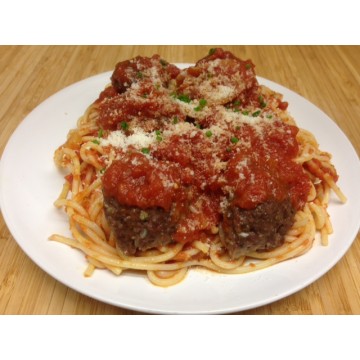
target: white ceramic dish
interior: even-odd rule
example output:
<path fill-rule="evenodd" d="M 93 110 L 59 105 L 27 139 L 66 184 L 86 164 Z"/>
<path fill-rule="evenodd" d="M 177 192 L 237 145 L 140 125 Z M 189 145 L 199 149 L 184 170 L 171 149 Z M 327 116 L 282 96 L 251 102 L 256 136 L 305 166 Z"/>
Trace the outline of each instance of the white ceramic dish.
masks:
<path fill-rule="evenodd" d="M 259 82 L 283 94 L 285 100 L 289 102 L 289 109 L 299 125 L 315 134 L 322 149 L 333 154 L 333 161 L 340 175 L 339 185 L 348 198 L 348 202 L 343 206 L 333 195 L 329 208 L 334 231 L 328 247 L 322 247 L 317 239 L 312 250 L 303 256 L 260 271 L 244 275 L 226 275 L 214 274 L 204 270 L 192 270 L 185 280 L 171 288 L 154 287 L 145 277 L 139 274 L 125 274 L 118 277 L 107 271 L 97 270 L 91 278 L 85 278 L 83 274 L 86 264 L 83 254 L 62 244 L 47 240 L 51 233 L 69 234 L 67 219 L 62 211 L 57 210 L 53 205 L 63 183 L 63 175 L 53 164 L 53 151 L 63 143 L 68 131 L 75 126 L 78 118 L 109 81 L 111 72 L 94 76 L 69 86 L 47 99 L 29 114 L 18 127 L 7 144 L 0 163 L 0 201 L 2 213 L 12 235 L 27 255 L 42 269 L 62 283 L 79 292 L 98 300 L 118 306 L 143 312 L 156 313 L 200 314 L 205 313 L 229 313 L 253 308 L 273 302 L 296 292 L 318 279 L 335 265 L 350 247 L 359 229 L 360 217 L 360 166 L 358 157 L 349 140 L 331 119 L 303 97 L 273 82 L 259 78 Z"/>

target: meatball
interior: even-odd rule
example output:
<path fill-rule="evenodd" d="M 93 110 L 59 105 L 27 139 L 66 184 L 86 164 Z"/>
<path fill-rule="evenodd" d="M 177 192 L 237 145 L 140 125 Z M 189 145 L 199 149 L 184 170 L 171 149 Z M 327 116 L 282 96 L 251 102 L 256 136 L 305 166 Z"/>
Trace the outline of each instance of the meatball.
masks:
<path fill-rule="evenodd" d="M 146 80 L 151 80 L 153 84 L 157 84 L 162 86 L 168 88 L 172 80 L 174 80 L 181 71 L 175 65 L 171 64 L 164 60 L 158 55 L 153 55 L 151 58 L 138 56 L 130 60 L 119 62 L 116 66 L 111 78 L 112 86 L 120 93 L 125 92 L 132 84 Z"/>
<path fill-rule="evenodd" d="M 125 255 L 134 255 L 137 250 L 145 251 L 152 248 L 166 245 L 172 242 L 172 235 L 176 229 L 176 225 L 172 222 L 170 213 L 159 207 L 148 208 L 144 210 L 138 207 L 122 205 L 115 199 L 111 197 L 104 197 L 104 207 L 106 216 L 110 226 L 115 236 L 117 245 Z"/>
<path fill-rule="evenodd" d="M 220 237 L 223 244 L 227 249 L 231 257 L 235 259 L 254 251 L 264 251 L 273 249 L 280 246 L 284 243 L 284 236 L 293 224 L 296 210 L 292 206 L 290 198 L 280 202 L 274 201 L 268 201 L 259 205 L 253 209 L 244 209 L 230 205 L 226 208 L 220 230 Z"/>
<path fill-rule="evenodd" d="M 102 177 L 105 215 L 117 241 L 118 246 L 125 254 L 132 255 L 138 250 L 144 250 L 168 244 L 172 241 L 172 235 L 176 229 L 172 219 L 173 205 L 178 194 L 178 187 L 180 172 L 180 168 L 175 165 L 149 158 L 143 154 L 134 152 L 123 155 L 119 160 L 114 160 Z"/>

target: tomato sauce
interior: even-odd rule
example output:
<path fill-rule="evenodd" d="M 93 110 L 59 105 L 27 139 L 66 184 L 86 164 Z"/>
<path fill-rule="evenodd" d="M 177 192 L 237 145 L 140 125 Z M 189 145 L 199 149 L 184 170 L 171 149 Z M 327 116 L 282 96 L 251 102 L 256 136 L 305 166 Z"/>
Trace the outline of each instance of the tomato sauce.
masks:
<path fill-rule="evenodd" d="M 241 139 L 245 139 L 250 142 L 251 146 L 246 146 L 229 161 L 225 174 L 228 183 L 233 189 L 233 204 L 245 209 L 251 209 L 264 202 L 272 200 L 279 202 L 288 197 L 292 200 L 292 204 L 295 209 L 299 209 L 305 204 L 310 187 L 310 183 L 308 177 L 304 172 L 301 166 L 292 161 L 298 152 L 298 145 L 296 139 L 296 134 L 298 130 L 296 127 L 277 122 L 271 125 L 264 125 L 262 136 L 257 135 L 252 127 L 247 127 L 241 132 L 236 132 L 237 136 Z"/>
<path fill-rule="evenodd" d="M 103 176 L 102 181 L 105 195 L 115 197 L 120 204 L 144 208 L 159 207 L 169 212 L 178 225 L 174 239 L 182 243 L 213 236 L 217 233 L 222 214 L 222 207 L 227 203 L 245 209 L 252 209 L 264 202 L 290 199 L 294 209 L 301 209 L 305 204 L 310 188 L 310 181 L 303 168 L 294 161 L 300 150 L 296 138 L 298 128 L 284 123 L 272 113 L 272 109 L 267 108 L 267 100 L 262 93 L 256 79 L 252 62 L 239 60 L 229 53 L 216 49 L 190 69 L 181 71 L 174 66 L 161 61 L 160 57 L 140 58 L 118 65 L 112 77 L 112 85 L 103 92 L 96 101 L 99 108 L 99 127 L 110 131 L 123 130 L 128 135 L 135 134 L 139 127 L 155 139 L 147 148 L 122 149 Z M 213 102 L 208 101 L 207 90 L 198 83 L 199 79 L 213 79 L 214 91 L 227 91 L 232 96 L 213 97 Z M 278 109 L 285 110 L 288 104 L 279 100 Z M 235 74 L 239 83 L 233 84 Z"/>
<path fill-rule="evenodd" d="M 179 188 L 180 178 L 180 169 L 174 164 L 167 164 L 163 162 L 149 160 L 146 156 L 134 152 L 126 154 L 121 160 L 114 161 L 109 169 L 105 173 L 102 180 L 105 194 L 116 198 L 122 204 L 141 208 L 158 207 L 169 210 L 174 201 Z"/>

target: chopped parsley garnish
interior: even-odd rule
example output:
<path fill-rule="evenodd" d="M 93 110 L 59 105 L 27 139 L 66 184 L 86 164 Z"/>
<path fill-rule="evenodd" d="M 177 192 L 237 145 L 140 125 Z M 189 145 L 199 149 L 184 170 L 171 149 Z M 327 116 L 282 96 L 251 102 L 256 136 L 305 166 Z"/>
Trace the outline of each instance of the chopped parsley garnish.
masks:
<path fill-rule="evenodd" d="M 98 132 L 98 138 L 102 138 L 103 136 L 103 130 L 101 127 Z"/>
<path fill-rule="evenodd" d="M 200 99 L 199 101 L 199 105 L 193 109 L 196 111 L 200 111 L 204 109 L 203 108 L 206 106 L 207 102 L 205 99 Z"/>
<path fill-rule="evenodd" d="M 210 138 L 212 136 L 212 132 L 209 130 L 205 132 L 206 137 Z"/>
<path fill-rule="evenodd" d="M 121 125 L 121 127 L 124 131 L 128 130 L 129 126 L 129 124 L 127 122 L 123 121 L 122 121 L 120 125 Z"/>
<path fill-rule="evenodd" d="M 100 143 L 97 139 L 93 139 L 95 140 L 92 140 L 92 144 L 93 143 L 97 145 L 101 144 Z"/>
<path fill-rule="evenodd" d="M 269 114 L 265 116 L 269 119 L 272 119 L 273 115 Z"/>
<path fill-rule="evenodd" d="M 242 111 L 242 114 L 246 116 L 249 115 L 249 111 L 245 110 L 246 111 Z"/>
<path fill-rule="evenodd" d="M 206 106 L 207 102 L 205 99 L 200 99 L 199 104 L 199 105 L 203 107 Z"/>
<path fill-rule="evenodd" d="M 239 100 L 235 100 L 237 101 L 234 101 L 233 105 L 236 106 L 237 106 L 241 105 L 241 101 Z"/>
<path fill-rule="evenodd" d="M 173 119 L 173 124 L 177 124 L 179 121 L 177 116 L 176 115 Z"/>
<path fill-rule="evenodd" d="M 231 137 L 230 142 L 231 140 L 231 143 L 235 144 L 240 140 L 236 137 Z"/>
<path fill-rule="evenodd" d="M 182 94 L 181 94 L 177 96 L 177 99 L 181 101 L 186 103 L 190 103 L 191 101 L 191 100 L 188 95 Z"/>
<path fill-rule="evenodd" d="M 252 67 L 250 63 L 247 63 L 245 66 L 247 70 L 251 69 L 251 67 Z"/>
<path fill-rule="evenodd" d="M 216 48 L 211 48 L 209 51 L 209 55 L 212 55 L 216 52 Z"/>
<path fill-rule="evenodd" d="M 145 93 L 141 95 L 142 98 L 146 98 L 149 96 L 147 95 L 149 94 Z"/>
<path fill-rule="evenodd" d="M 260 106 L 261 108 L 265 108 L 267 104 L 266 103 L 265 101 L 264 103 L 264 98 L 261 96 L 259 96 L 258 101 L 259 99 Z"/>
<path fill-rule="evenodd" d="M 162 139 L 163 139 L 161 135 L 161 131 L 160 130 L 156 130 L 155 132 L 156 136 L 156 140 L 158 141 L 162 141 Z"/>
<path fill-rule="evenodd" d="M 138 77 L 136 78 L 142 79 L 143 77 L 143 73 L 139 71 L 138 71 L 136 75 Z"/>
<path fill-rule="evenodd" d="M 261 112 L 260 110 L 257 111 L 252 113 L 252 116 L 255 117 L 259 116 Z"/>
<path fill-rule="evenodd" d="M 165 67 L 169 64 L 168 63 L 166 60 L 160 59 L 160 62 L 163 67 Z"/>
<path fill-rule="evenodd" d="M 150 149 L 148 148 L 142 148 L 141 151 L 143 154 L 149 154 L 150 153 Z"/>

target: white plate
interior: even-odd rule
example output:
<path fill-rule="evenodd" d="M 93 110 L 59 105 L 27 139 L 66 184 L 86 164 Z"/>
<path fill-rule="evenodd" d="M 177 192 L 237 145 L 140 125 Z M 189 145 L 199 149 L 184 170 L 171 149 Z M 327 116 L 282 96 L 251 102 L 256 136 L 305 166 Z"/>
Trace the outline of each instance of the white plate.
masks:
<path fill-rule="evenodd" d="M 0 202 L 3 215 L 10 232 L 26 254 L 47 273 L 69 287 L 81 293 L 107 303 L 134 310 L 153 313 L 228 313 L 249 309 L 273 302 L 296 292 L 318 279 L 336 264 L 349 248 L 358 232 L 360 219 L 360 167 L 358 157 L 350 142 L 333 121 L 320 110 L 299 95 L 270 81 L 259 78 L 259 82 L 283 94 L 285 99 L 290 104 L 289 109 L 299 125 L 315 134 L 322 149 L 332 153 L 334 163 L 340 175 L 339 184 L 349 201 L 343 205 L 333 196 L 329 208 L 334 231 L 328 247 L 321 247 L 317 239 L 312 250 L 303 256 L 254 273 L 242 275 L 221 275 L 202 270 L 191 270 L 185 280 L 172 288 L 160 288 L 153 285 L 141 274 L 125 274 L 118 277 L 104 270 L 97 270 L 90 279 L 82 276 L 86 265 L 83 254 L 62 244 L 47 240 L 51 233 L 69 234 L 67 219 L 62 211 L 57 210 L 53 205 L 63 184 L 63 175 L 55 166 L 53 160 L 54 150 L 63 143 L 69 130 L 76 126 L 76 121 L 109 81 L 111 73 L 107 72 L 76 83 L 51 96 L 30 113 L 18 127 L 8 142 L 0 163 Z"/>

